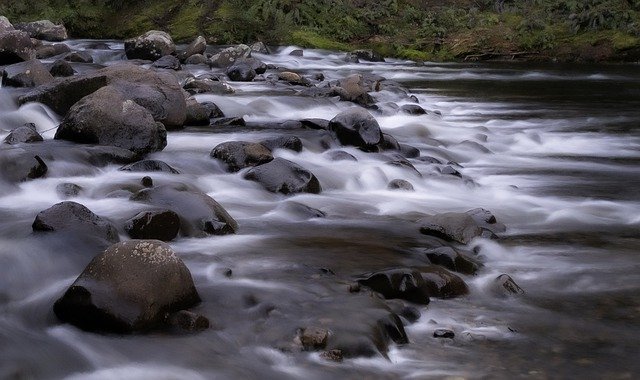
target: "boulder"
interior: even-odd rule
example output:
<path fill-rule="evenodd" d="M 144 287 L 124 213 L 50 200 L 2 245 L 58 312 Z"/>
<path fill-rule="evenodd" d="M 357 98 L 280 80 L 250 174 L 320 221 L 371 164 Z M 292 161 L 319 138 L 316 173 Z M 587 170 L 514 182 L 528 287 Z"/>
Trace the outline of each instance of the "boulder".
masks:
<path fill-rule="evenodd" d="M 261 144 L 241 141 L 231 141 L 219 144 L 210 152 L 210 156 L 220 160 L 226 164 L 228 171 L 235 172 L 243 168 L 261 165 L 273 160 L 273 156 L 270 150 Z"/>
<path fill-rule="evenodd" d="M 420 106 L 416 104 L 405 104 L 400 107 L 401 112 L 411 115 L 423 115 L 427 114 L 427 111 L 425 110 Z"/>
<path fill-rule="evenodd" d="M 196 94 L 207 93 L 223 95 L 228 94 L 232 94 L 236 91 L 232 87 L 225 83 L 207 78 L 200 79 L 188 79 L 185 83 L 183 87 L 189 94 Z"/>
<path fill-rule="evenodd" d="M 124 228 L 128 235 L 133 239 L 155 239 L 163 241 L 172 241 L 178 234 L 180 226 L 180 217 L 174 212 L 170 210 L 162 210 L 160 211 L 151 211 L 141 212 L 125 222 Z"/>
<path fill-rule="evenodd" d="M 334 161 L 344 161 L 342 160 L 351 161 L 358 161 L 356 157 L 349 153 L 341 150 L 338 150 L 334 151 L 330 151 L 324 154 L 331 160 Z"/>
<path fill-rule="evenodd" d="M 36 52 L 32 42 L 28 34 L 22 31 L 16 30 L 8 30 L 10 31 L 0 32 L 0 66 L 12 64 L 24 61 L 28 61 L 36 58 Z"/>
<path fill-rule="evenodd" d="M 111 244 L 120 241 L 116 227 L 110 222 L 93 213 L 93 212 L 83 205 L 72 201 L 64 201 L 38 213 L 32 225 L 33 232 L 66 232 L 71 233 L 75 236 L 84 238 L 86 236 L 97 237 L 107 244 Z"/>
<path fill-rule="evenodd" d="M 79 63 L 93 63 L 93 58 L 91 54 L 87 51 L 76 51 L 66 54 L 63 59 L 66 60 L 64 61 Z"/>
<path fill-rule="evenodd" d="M 330 96 L 338 95 L 342 101 L 350 101 L 368 108 L 375 103 L 374 99 L 367 93 L 372 90 L 371 82 L 370 84 L 362 74 L 353 74 L 340 80 L 338 86 L 332 87 Z"/>
<path fill-rule="evenodd" d="M 43 177 L 48 171 L 48 167 L 42 158 L 38 155 L 22 149 L 11 149 L 0 150 L 0 179 L 15 183 Z"/>
<path fill-rule="evenodd" d="M 31 38 L 48 41 L 62 41 L 68 39 L 68 34 L 66 28 L 62 25 L 57 25 L 48 20 L 41 20 L 27 23 L 20 23 L 15 25 L 15 29 L 21 30 L 29 34 Z"/>
<path fill-rule="evenodd" d="M 380 144 L 379 143 L 379 148 L 382 150 L 392 150 L 399 151 L 400 149 L 400 145 L 396 138 L 391 135 L 386 133 L 382 133 L 382 140 Z"/>
<path fill-rule="evenodd" d="M 289 56 L 302 57 L 304 54 L 303 50 L 301 49 L 293 49 L 289 54 Z"/>
<path fill-rule="evenodd" d="M 69 198 L 77 197 L 83 189 L 82 187 L 76 184 L 72 183 L 61 183 L 56 186 L 56 192 L 60 198 L 66 199 Z"/>
<path fill-rule="evenodd" d="M 65 60 L 59 59 L 54 62 L 49 70 L 50 74 L 54 77 L 68 77 L 73 76 L 75 72 L 71 65 Z"/>
<path fill-rule="evenodd" d="M 226 73 L 230 80 L 234 81 L 238 81 L 247 82 L 251 81 L 255 78 L 256 72 L 251 65 L 242 61 L 238 61 L 232 65 L 227 68 Z"/>
<path fill-rule="evenodd" d="M 9 135 L 5 137 L 4 142 L 11 145 L 15 144 L 24 143 L 40 142 L 44 140 L 41 135 L 37 131 L 35 124 L 31 123 L 26 123 L 26 124 L 11 131 Z"/>
<path fill-rule="evenodd" d="M 156 68 L 174 70 L 180 70 L 181 68 L 180 60 L 176 57 L 171 55 L 166 55 L 153 62 L 152 67 Z"/>
<path fill-rule="evenodd" d="M 166 145 L 166 131 L 163 125 L 155 121 L 149 111 L 132 100 L 127 99 L 120 91 L 112 86 L 107 86 L 83 98 L 70 109 L 57 130 L 54 138 L 80 143 L 113 146 L 127 149 L 138 155 L 143 155 L 164 149 Z"/>
<path fill-rule="evenodd" d="M 7 31 L 14 30 L 15 30 L 14 26 L 11 23 L 5 16 L 0 16 L 0 33 Z"/>
<path fill-rule="evenodd" d="M 253 44 L 250 46 L 252 52 L 256 52 L 262 54 L 271 54 L 270 51 L 266 45 L 262 42 L 257 42 Z"/>
<path fill-rule="evenodd" d="M 380 54 L 371 50 L 355 50 L 348 53 L 345 59 L 349 62 L 358 62 L 362 60 L 372 62 L 383 62 L 385 61 L 384 57 Z"/>
<path fill-rule="evenodd" d="M 292 162 L 281 158 L 277 158 L 267 163 L 252 168 L 244 174 L 244 178 L 261 184 L 266 190 L 276 193 L 281 193 L 286 195 L 303 192 L 319 194 L 322 190 L 319 181 L 311 172 Z"/>
<path fill-rule="evenodd" d="M 178 53 L 178 58 L 183 62 L 189 58 L 195 55 L 199 55 L 204 57 L 204 55 L 207 45 L 206 39 L 202 36 L 198 36 L 182 51 Z"/>
<path fill-rule="evenodd" d="M 193 65 L 206 64 L 208 61 L 207 57 L 202 54 L 194 54 L 184 60 L 184 63 L 189 65 Z"/>
<path fill-rule="evenodd" d="M 416 270 L 406 268 L 404 269 L 390 269 L 370 274 L 358 280 L 358 283 L 369 288 L 374 291 L 381 294 L 385 299 L 401 299 L 420 304 L 428 304 L 430 301 L 430 293 L 428 284 L 425 282 L 420 272 Z"/>
<path fill-rule="evenodd" d="M 463 279 L 458 276 L 439 266 L 433 265 L 419 268 L 427 290 L 432 297 L 441 298 L 453 298 L 468 294 L 469 290 Z"/>
<path fill-rule="evenodd" d="M 185 121 L 185 125 L 210 125 L 210 119 L 215 118 L 224 117 L 224 115 L 220 109 L 212 102 L 207 102 L 199 103 L 196 99 L 192 98 L 187 98 L 187 116 Z"/>
<path fill-rule="evenodd" d="M 310 86 L 311 84 L 308 79 L 305 78 L 299 74 L 292 72 L 288 71 L 284 71 L 279 73 L 278 74 L 278 80 L 284 81 L 294 85 L 297 85 Z"/>
<path fill-rule="evenodd" d="M 329 123 L 328 129 L 335 133 L 338 140 L 344 145 L 352 145 L 366 151 L 375 151 L 378 145 L 382 140 L 382 133 L 376 119 L 368 112 L 360 108 L 352 108 L 337 114 Z"/>
<path fill-rule="evenodd" d="M 294 136 L 282 136 L 278 137 L 267 139 L 260 142 L 260 144 L 266 147 L 272 151 L 276 149 L 285 149 L 297 152 L 301 152 L 303 148 L 303 143 L 298 137 Z"/>
<path fill-rule="evenodd" d="M 226 68 L 235 64 L 237 60 L 250 57 L 251 52 L 251 48 L 249 46 L 242 44 L 230 47 L 229 47 L 214 55 L 211 59 L 212 64 L 217 67 L 222 68 Z"/>
<path fill-rule="evenodd" d="M 2 76 L 3 84 L 8 86 L 19 87 L 31 87 L 38 86 L 52 82 L 54 78 L 46 67 L 37 59 L 33 59 L 25 62 L 17 63 L 5 67 L 1 70 Z"/>
<path fill-rule="evenodd" d="M 162 57 L 162 56 L 171 55 L 175 52 L 176 47 L 170 35 L 163 31 L 151 30 L 137 37 L 130 39 L 124 41 L 126 58 L 131 59 L 138 59 L 154 61 Z"/>
<path fill-rule="evenodd" d="M 41 59 L 45 59 L 59 55 L 69 53 L 72 51 L 66 44 L 59 43 L 57 44 L 41 45 L 36 48 L 36 58 Z"/>
<path fill-rule="evenodd" d="M 179 171 L 162 161 L 158 160 L 146 159 L 148 160 L 143 160 L 123 166 L 119 170 L 125 171 L 136 172 L 161 172 L 173 174 L 179 174 Z"/>
<path fill-rule="evenodd" d="M 180 230 L 183 236 L 205 237 L 211 235 L 222 235 L 235 233 L 238 228 L 237 223 L 220 204 L 206 194 L 181 184 L 174 184 L 154 187 L 141 190 L 132 196 L 131 200 L 147 203 L 157 207 L 174 211 L 180 218 Z"/>
<path fill-rule="evenodd" d="M 494 279 L 490 286 L 490 289 L 496 296 L 505 298 L 509 296 L 517 296 L 522 295 L 526 292 L 515 282 L 512 277 L 506 274 L 501 274 Z"/>
<path fill-rule="evenodd" d="M 122 333 L 145 332 L 161 326 L 166 323 L 167 315 L 196 305 L 201 301 L 189 271 L 182 261 L 173 251 L 169 245 L 156 240 L 132 240 L 112 245 L 93 259 L 75 281 L 55 303 L 53 309 L 57 317 L 64 322 L 70 323 L 84 330 L 102 332 Z"/>
<path fill-rule="evenodd" d="M 447 246 L 440 247 L 424 250 L 423 252 L 429 262 L 435 265 L 439 265 L 455 272 L 472 275 L 477 272 L 481 265 L 475 260 L 451 247 Z"/>
<path fill-rule="evenodd" d="M 401 179 L 392 179 L 388 184 L 386 189 L 393 190 L 415 191 L 413 185 L 409 182 L 405 180 Z"/>
<path fill-rule="evenodd" d="M 467 244 L 476 237 L 494 237 L 494 233 L 489 223 L 483 220 L 487 215 L 483 212 L 476 214 L 479 210 L 487 211 L 482 209 L 476 209 L 466 213 L 449 212 L 426 217 L 418 221 L 421 225 L 420 232 L 424 234 L 437 237 L 447 241 L 457 242 L 463 244 Z M 496 230 L 501 230 L 502 225 L 495 224 L 495 216 L 493 218 Z"/>
<path fill-rule="evenodd" d="M 236 64 L 241 64 L 250 66 L 256 73 L 257 74 L 264 74 L 268 68 L 266 64 L 258 59 L 256 58 L 250 57 L 248 58 L 243 58 L 236 61 Z"/>

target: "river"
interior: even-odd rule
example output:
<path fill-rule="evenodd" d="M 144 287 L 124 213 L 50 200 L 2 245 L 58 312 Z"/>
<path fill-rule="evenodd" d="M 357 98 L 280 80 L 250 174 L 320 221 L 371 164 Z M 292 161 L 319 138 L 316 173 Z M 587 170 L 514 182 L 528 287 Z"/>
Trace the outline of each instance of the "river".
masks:
<path fill-rule="evenodd" d="M 55 186 L 70 181 L 85 188 L 76 201 L 119 225 L 142 208 L 127 197 L 109 195 L 115 183 L 139 181 L 141 173 L 121 172 L 118 165 L 97 168 L 72 158 L 51 162 L 46 177 L 14 185 L 0 184 L 0 378 L 139 379 L 297 379 L 554 378 L 636 378 L 640 373 L 640 185 L 640 72 L 637 65 L 554 65 L 511 63 L 418 64 L 394 59 L 381 63 L 346 64 L 339 53 L 305 49 L 303 57 L 291 56 L 289 46 L 269 55 L 255 55 L 265 62 L 310 75 L 321 72 L 328 81 L 357 72 L 371 72 L 402 84 L 430 114 L 415 116 L 385 110 L 374 114 L 384 132 L 445 163 L 441 165 L 410 159 L 418 172 L 387 164 L 383 156 L 342 147 L 359 161 L 331 161 L 321 146 L 316 131 L 296 129 L 190 127 L 169 133 L 167 148 L 150 156 L 170 164 L 183 174 L 152 173 L 155 182 L 184 181 L 195 185 L 221 203 L 241 226 L 237 235 L 177 239 L 170 244 L 190 269 L 203 302 L 196 310 L 210 318 L 213 327 L 197 334 L 104 335 L 88 333 L 58 322 L 50 307 L 91 259 L 76 245 L 32 235 L 31 224 L 37 213 L 61 201 Z M 419 306 L 421 318 L 405 327 L 410 343 L 391 346 L 387 356 L 347 359 L 339 363 L 323 360 L 318 353 L 284 349 L 293 339 L 298 327 L 339 321 L 346 332 L 377 311 L 369 309 L 368 294 L 350 294 L 347 285 L 362 273 L 419 262 L 415 252 L 425 242 L 415 223 L 415 215 L 468 210 L 480 207 L 490 210 L 507 229 L 498 240 L 476 239 L 470 244 L 485 264 L 476 276 L 461 275 L 470 287 L 469 295 L 453 299 L 433 299 L 428 306 Z M 274 155 L 292 160 L 315 173 L 324 192 L 286 196 L 268 193 L 258 185 L 226 172 L 208 154 L 215 145 L 230 140 L 257 141 L 284 133 L 301 137 L 306 149 L 299 153 L 279 149 Z M 235 95 L 196 95 L 199 101 L 214 101 L 227 116 L 242 116 L 250 122 L 298 120 L 306 118 L 330 119 L 353 104 L 332 99 L 295 96 L 295 91 L 264 82 L 232 83 Z M 52 139 L 61 118 L 37 103 L 17 107 L 12 98 L 17 90 L 0 88 L 0 122 L 33 121 L 46 139 Z M 74 49 L 88 48 L 97 64 L 74 64 L 78 72 L 123 60 L 123 43 L 106 40 L 108 48 L 90 49 L 92 41 L 66 41 Z M 495 277 L 506 272 L 526 291 L 522 296 L 502 297 L 491 290 Z M 387 190 L 391 179 L 407 179 L 416 190 L 412 192 Z M 409 102 L 396 94 L 384 91 L 375 95 L 380 104 Z M 326 218 L 310 218 L 297 207 L 300 203 L 322 211 Z M 455 339 L 435 339 L 432 332 L 438 327 L 454 330 Z M 441 174 L 449 160 L 461 176 Z M 209 69 L 195 66 L 187 69 L 197 76 Z"/>

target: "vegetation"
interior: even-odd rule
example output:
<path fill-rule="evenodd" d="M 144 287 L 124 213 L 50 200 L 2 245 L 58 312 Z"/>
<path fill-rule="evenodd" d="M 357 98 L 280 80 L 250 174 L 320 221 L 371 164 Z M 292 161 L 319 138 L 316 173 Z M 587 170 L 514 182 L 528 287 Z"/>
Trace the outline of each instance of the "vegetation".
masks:
<path fill-rule="evenodd" d="M 384 54 L 419 60 L 452 60 L 457 59 L 525 57 L 529 59 L 589 60 L 638 59 L 640 48 L 640 0 L 318 0 L 155 0 L 48 0 L 33 2 L 6 0 L 0 4 L 0 12 L 14 22 L 47 19 L 65 24 L 73 36 L 93 38 L 128 38 L 150 29 L 164 29 L 178 41 L 187 41 L 201 33 L 212 43 L 227 44 L 260 40 L 270 44 L 291 44 L 328 49 L 347 50 L 356 47 L 374 48 Z"/>

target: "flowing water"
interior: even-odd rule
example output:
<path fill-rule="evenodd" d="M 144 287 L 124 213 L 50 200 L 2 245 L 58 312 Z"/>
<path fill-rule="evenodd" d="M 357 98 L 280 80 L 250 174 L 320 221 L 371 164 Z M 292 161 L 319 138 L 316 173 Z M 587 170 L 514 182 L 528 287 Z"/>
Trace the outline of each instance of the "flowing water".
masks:
<path fill-rule="evenodd" d="M 411 159 L 418 172 L 387 164 L 388 158 L 342 146 L 359 161 L 331 161 L 324 152 L 318 131 L 301 129 L 238 128 L 191 128 L 169 133 L 167 149 L 150 155 L 178 169 L 182 175 L 151 173 L 156 183 L 191 182 L 222 204 L 241 226 L 238 235 L 178 239 L 170 244 L 190 269 L 203 301 L 195 310 L 211 318 L 212 328 L 194 335 L 154 334 L 121 337 L 88 333 L 58 322 L 50 307 L 96 253 L 87 254 L 79 244 L 32 235 L 30 226 L 37 213 L 62 200 L 55 190 L 58 183 L 73 182 L 85 189 L 76 201 L 120 225 L 144 207 L 124 197 L 109 195 L 116 187 L 138 182 L 143 174 L 118 171 L 118 165 L 96 168 L 70 155 L 50 163 L 47 177 L 16 184 L 0 183 L 0 378 L 140 379 L 337 378 L 634 378 L 640 374 L 640 125 L 640 73 L 637 66 L 577 66 L 506 64 L 424 64 L 391 60 L 385 63 L 346 64 L 339 53 L 307 50 L 304 57 L 289 56 L 290 47 L 269 55 L 258 55 L 263 61 L 308 75 L 322 72 L 329 81 L 357 72 L 370 72 L 398 82 L 419 100 L 421 107 L 440 113 L 416 116 L 387 112 L 375 114 L 383 131 L 441 161 L 454 161 L 463 178 L 439 173 L 444 166 Z M 388 355 L 329 362 L 313 353 L 284 349 L 293 339 L 297 328 L 312 325 L 342 325 L 336 335 L 377 314 L 367 293 L 349 294 L 348 285 L 360 274 L 390 267 L 419 265 L 416 250 L 427 243 L 415 222 L 417 216 L 479 207 L 490 209 L 507 228 L 499 240 L 476 239 L 472 244 L 485 264 L 476 276 L 462 276 L 471 289 L 469 296 L 444 300 L 436 299 L 420 309 L 420 320 L 405 327 L 411 343 L 391 346 Z M 216 144 L 231 140 L 257 141 L 281 134 L 297 135 L 306 145 L 301 153 L 279 150 L 274 155 L 294 161 L 316 174 L 323 188 L 323 193 L 286 196 L 267 193 L 257 184 L 225 171 L 208 153 Z M 276 87 L 268 82 L 234 83 L 235 95 L 197 95 L 198 101 L 213 101 L 229 116 L 242 116 L 250 122 L 329 118 L 354 105 L 331 98 L 299 97 L 290 87 Z M 0 88 L 0 122 L 4 127 L 33 121 L 47 140 L 52 138 L 60 118 L 39 104 L 14 105 L 15 90 Z M 108 41 L 108 48 L 90 49 L 97 65 L 74 65 L 78 72 L 123 60 L 122 43 Z M 494 278 L 508 272 L 525 291 L 523 296 L 503 298 L 491 291 Z M 408 99 L 388 90 L 373 94 L 379 102 L 408 103 Z M 415 192 L 387 190 L 388 181 L 402 178 L 414 184 Z M 455 339 L 434 339 L 433 330 L 444 327 L 456 332 Z M 309 218 L 298 203 L 321 210 L 326 218 Z M 73 49 L 88 49 L 93 41 L 71 41 Z M 209 70 L 188 68 L 196 76 Z M 230 278 L 223 274 L 228 267 L 234 272 Z"/>

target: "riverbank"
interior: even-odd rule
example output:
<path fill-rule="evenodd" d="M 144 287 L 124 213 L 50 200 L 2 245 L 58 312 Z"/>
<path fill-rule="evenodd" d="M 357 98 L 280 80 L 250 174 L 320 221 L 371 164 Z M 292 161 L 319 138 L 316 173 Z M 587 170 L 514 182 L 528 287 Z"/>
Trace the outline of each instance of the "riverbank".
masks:
<path fill-rule="evenodd" d="M 504 4 L 498 8 L 495 1 L 442 1 L 435 5 L 430 2 L 407 0 L 388 0 L 369 4 L 365 1 L 345 0 L 325 4 L 303 0 L 295 2 L 280 0 L 228 0 L 217 2 L 194 0 L 178 2 L 162 0 L 151 3 L 142 2 L 100 1 L 84 4 L 45 1 L 29 6 L 10 2 L 0 6 L 0 13 L 17 22 L 45 19 L 64 23 L 73 38 L 123 39 L 135 36 L 152 29 L 166 30 L 177 42 L 189 42 L 201 34 L 212 44 L 236 44 L 259 40 L 272 45 L 296 45 L 301 47 L 348 51 L 360 48 L 374 49 L 384 56 L 404 58 L 420 61 L 453 61 L 514 60 L 562 62 L 637 62 L 640 58 L 640 26 L 639 7 L 620 0 L 595 0 L 582 2 L 556 1 L 540 1 L 533 4 Z"/>

